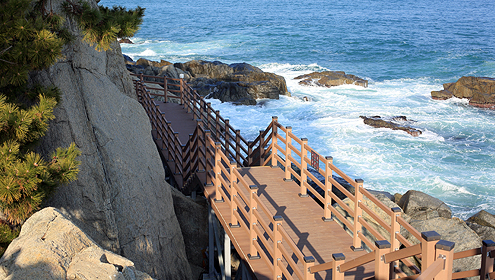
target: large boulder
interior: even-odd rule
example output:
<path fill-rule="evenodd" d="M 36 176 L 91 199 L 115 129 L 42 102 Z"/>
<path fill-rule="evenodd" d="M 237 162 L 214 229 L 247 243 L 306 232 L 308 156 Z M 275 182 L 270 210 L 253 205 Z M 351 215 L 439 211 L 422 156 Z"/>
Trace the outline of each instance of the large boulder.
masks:
<path fill-rule="evenodd" d="M 479 237 L 483 240 L 491 240 L 495 241 L 495 228 L 487 226 L 480 225 L 476 223 L 471 223 L 473 222 L 466 221 L 466 223 L 472 230 L 476 232 Z"/>
<path fill-rule="evenodd" d="M 47 205 L 56 207 L 69 216 L 93 239 L 104 248 L 127 258 L 135 263 L 135 267 L 159 279 L 190 279 L 191 275 L 180 228 L 174 210 L 170 187 L 165 181 L 165 172 L 158 152 L 151 136 L 151 126 L 145 111 L 137 101 L 130 76 L 124 65 L 123 57 L 117 42 L 112 45 L 112 50 L 100 53 L 82 40 L 82 35 L 76 22 L 67 17 L 65 24 L 76 39 L 63 49 L 63 58 L 47 70 L 32 73 L 31 80 L 46 85 L 53 85 L 59 88 L 62 94 L 60 103 L 53 111 L 56 117 L 42 141 L 39 152 L 47 156 L 59 146 L 65 147 L 74 141 L 83 154 L 78 158 L 81 162 L 78 180 L 58 189 Z M 50 9 L 59 14 L 62 0 L 50 1 Z M 90 0 L 90 4 L 96 8 L 96 1 Z"/>
<path fill-rule="evenodd" d="M 10 280 L 21 279 L 37 279 L 42 280 L 61 279 L 109 279 L 132 280 L 152 280 L 149 275 L 135 269 L 133 262 L 112 252 L 102 248 L 60 211 L 54 208 L 48 207 L 36 213 L 27 220 L 22 227 L 19 237 L 12 241 L 0 260 L 0 279 Z"/>
<path fill-rule="evenodd" d="M 473 230 L 468 227 L 464 221 L 456 217 L 450 219 L 442 217 L 437 217 L 427 220 L 412 220 L 408 223 L 420 232 L 435 231 L 441 235 L 441 239 L 455 243 L 454 252 L 461 252 L 467 250 L 481 247 L 481 239 Z M 481 256 L 476 256 L 454 260 L 453 272 L 466 271 L 480 268 L 481 260 Z M 406 238 L 413 244 L 417 244 L 419 241 L 411 235 L 406 234 Z"/>
<path fill-rule="evenodd" d="M 495 215 L 493 215 L 484 210 L 481 210 L 481 211 L 469 218 L 468 221 L 474 223 L 484 226 L 491 227 L 495 229 Z"/>
<path fill-rule="evenodd" d="M 452 211 L 445 203 L 440 200 L 422 192 L 413 190 L 409 190 L 402 196 L 400 200 L 397 204 L 403 209 L 405 213 L 415 220 L 425 220 L 434 218 L 439 217 L 450 219 L 452 216 Z"/>
<path fill-rule="evenodd" d="M 478 77 L 468 76 L 466 77 L 461 77 L 456 83 L 448 83 L 443 85 L 444 89 L 440 91 L 432 91 L 431 95 L 433 99 L 442 100 L 448 99 L 452 97 L 463 98 L 469 98 L 469 104 L 478 107 L 495 109 L 495 78 L 485 77 Z"/>
<path fill-rule="evenodd" d="M 413 136 L 416 137 L 422 134 L 422 131 L 416 129 L 409 126 L 410 121 L 404 116 L 398 116 L 394 117 L 389 120 L 383 118 L 379 116 L 365 117 L 367 116 L 360 116 L 363 120 L 365 124 L 372 126 L 376 128 L 388 128 L 394 130 L 400 130 L 404 131 Z"/>
<path fill-rule="evenodd" d="M 305 85 L 314 85 L 328 87 L 339 86 L 341 85 L 352 84 L 364 87 L 368 87 L 368 81 L 364 79 L 358 77 L 354 75 L 348 74 L 342 71 L 325 71 L 321 72 L 314 72 L 307 74 L 301 75 L 294 78 L 295 79 L 302 79 L 298 84 Z"/>
<path fill-rule="evenodd" d="M 287 89 L 286 83 L 284 78 L 278 75 L 272 73 L 264 72 L 260 69 L 246 63 L 239 63 L 228 65 L 217 61 L 213 62 L 197 60 L 182 63 L 175 63 L 174 66 L 188 72 L 192 77 L 187 83 L 200 94 L 207 97 L 219 99 L 224 102 L 232 102 L 236 104 L 252 105 L 256 104 L 256 99 L 270 98 L 271 99 L 278 99 L 280 95 L 290 95 Z"/>

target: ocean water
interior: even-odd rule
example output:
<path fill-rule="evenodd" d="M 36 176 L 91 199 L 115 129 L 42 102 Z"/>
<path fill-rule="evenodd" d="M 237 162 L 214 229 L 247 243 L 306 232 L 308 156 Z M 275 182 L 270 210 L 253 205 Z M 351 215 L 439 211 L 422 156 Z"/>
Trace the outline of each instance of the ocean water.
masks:
<path fill-rule="evenodd" d="M 491 0 L 404 0 L 304 1 L 284 0 L 206 1 L 200 0 L 160 1 L 103 0 L 99 3 L 107 6 L 120 5 L 130 8 L 140 6 L 146 8 L 144 23 L 132 40 L 135 44 L 122 44 L 122 52 L 134 58 L 162 59 L 172 62 L 184 62 L 196 59 L 228 63 L 245 62 L 285 77 L 292 97 L 283 96 L 278 100 L 261 100 L 257 106 L 236 106 L 211 99 L 214 107 L 249 139 L 254 139 L 259 131 L 268 125 L 272 116 L 278 116 L 281 124 L 292 127 L 296 135 L 309 138 L 309 144 L 322 154 L 333 156 L 335 164 L 353 178 L 362 178 L 367 188 L 397 193 L 413 189 L 425 192 L 446 202 L 457 216 L 465 219 L 483 209 L 495 215 L 495 111 L 470 107 L 467 100 L 453 98 L 445 101 L 431 100 L 430 91 L 442 89 L 442 84 L 470 75 L 495 77 L 495 7 Z M 331 88 L 301 86 L 293 78 L 298 75 L 323 70 L 338 70 L 370 80 L 368 89 L 350 85 Z M 404 115 L 411 120 L 410 125 L 424 132 L 420 137 L 413 137 L 404 132 L 369 127 L 360 119 L 360 115 L 378 115 L 386 117 Z M 311 99 L 310 103 L 300 100 L 305 96 Z"/>

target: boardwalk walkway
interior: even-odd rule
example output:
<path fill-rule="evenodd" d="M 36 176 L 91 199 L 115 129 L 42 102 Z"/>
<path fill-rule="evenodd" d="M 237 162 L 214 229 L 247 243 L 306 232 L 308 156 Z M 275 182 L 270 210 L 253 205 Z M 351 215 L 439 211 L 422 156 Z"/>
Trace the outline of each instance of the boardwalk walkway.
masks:
<path fill-rule="evenodd" d="M 275 116 L 265 131 L 252 141 L 246 141 L 237 130 L 194 91 L 184 84 L 183 80 L 163 77 L 149 77 L 155 80 L 161 80 L 164 101 L 174 98 L 181 102 L 173 103 L 156 101 L 143 83 L 144 75 L 140 75 L 140 80 L 135 83 L 138 96 L 151 121 L 154 139 L 182 191 L 187 193 L 191 178 L 198 178 L 202 189 L 220 223 L 241 257 L 247 264 L 257 279 L 298 279 L 302 280 L 323 279 L 428 279 L 446 280 L 477 276 L 481 279 L 494 279 L 495 241 L 485 240 L 482 247 L 454 253 L 454 243 L 440 240 L 440 235 L 433 231 L 420 233 L 405 221 L 399 207 L 389 208 L 363 187 L 363 179 L 352 179 L 334 165 L 332 157 L 322 156 L 308 145 L 308 140 L 299 138 L 292 133 L 292 128 L 280 126 Z M 481 255 L 480 269 L 452 273 L 453 260 Z M 421 268 L 411 261 L 411 256 L 420 261 Z"/>

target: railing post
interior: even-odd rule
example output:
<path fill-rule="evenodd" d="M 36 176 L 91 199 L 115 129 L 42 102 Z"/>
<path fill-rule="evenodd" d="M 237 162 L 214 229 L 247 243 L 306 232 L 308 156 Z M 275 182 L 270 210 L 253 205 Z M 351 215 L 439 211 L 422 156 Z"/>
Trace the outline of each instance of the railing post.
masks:
<path fill-rule="evenodd" d="M 286 147 L 285 152 L 285 176 L 284 181 L 292 181 L 291 176 L 291 174 L 289 168 L 291 168 L 291 162 L 290 158 L 291 154 L 291 147 L 290 149 L 291 142 L 291 138 L 290 134 L 292 131 L 292 127 L 288 126 L 286 128 L 286 139 L 285 143 Z"/>
<path fill-rule="evenodd" d="M 333 157 L 329 156 L 325 156 L 325 193 L 324 200 L 325 198 L 324 209 L 324 214 L 322 218 L 322 220 L 326 222 L 329 221 L 333 221 L 331 211 L 329 207 L 331 205 L 331 201 L 330 192 L 332 192 L 332 185 L 329 179 L 333 176 L 332 174 L 333 172 L 330 166 L 331 163 L 333 163 Z"/>
<path fill-rule="evenodd" d="M 281 263 L 282 255 L 279 246 L 283 246 L 282 243 L 282 237 L 280 232 L 279 227 L 282 227 L 283 218 L 280 216 L 273 216 L 273 221 L 274 219 L 275 223 L 273 226 L 274 238 L 274 246 L 273 267 L 273 280 L 281 279 L 282 277 L 282 272 L 279 266 L 279 260 Z"/>
<path fill-rule="evenodd" d="M 435 245 L 435 260 L 441 257 L 445 261 L 443 269 L 434 277 L 434 280 L 452 280 L 453 257 L 454 251 L 453 249 L 456 243 L 443 240 L 439 240 Z"/>
<path fill-rule="evenodd" d="M 240 163 L 240 139 L 241 137 L 240 130 L 236 129 L 238 130 L 235 130 L 236 137 L 235 141 L 236 141 L 235 151 L 236 151 L 235 155 L 235 159 Z"/>
<path fill-rule="evenodd" d="M 441 236 L 437 232 L 433 231 L 430 231 L 426 232 L 422 232 L 421 234 L 422 238 L 421 243 L 422 255 L 421 272 L 424 272 L 435 260 L 435 244 L 440 240 Z"/>
<path fill-rule="evenodd" d="M 259 147 L 259 165 L 257 166 L 263 166 L 264 160 L 264 146 L 265 140 L 263 136 L 264 131 L 263 130 L 259 130 L 259 142 L 260 140 Z"/>
<path fill-rule="evenodd" d="M 315 279 L 314 274 L 313 275 L 310 271 L 310 268 L 315 265 L 315 260 L 313 256 L 305 256 L 303 265 L 304 267 L 304 275 L 305 279 L 303 280 L 313 280 Z"/>
<path fill-rule="evenodd" d="M 180 104 L 183 105 L 184 103 L 184 84 L 183 77 L 181 77 L 180 80 Z"/>
<path fill-rule="evenodd" d="M 375 275 L 374 279 L 377 280 L 388 280 L 389 278 L 390 266 L 393 264 L 387 264 L 384 259 L 384 255 L 390 251 L 391 245 L 387 240 L 383 240 L 379 241 L 375 241 L 375 245 L 377 248 L 375 251 Z"/>
<path fill-rule="evenodd" d="M 299 197 L 308 197 L 307 190 L 305 184 L 307 181 L 307 176 L 305 172 L 306 172 L 307 168 L 307 164 L 306 160 L 307 156 L 307 151 L 306 146 L 308 142 L 308 138 L 302 138 L 301 141 L 302 141 L 301 148 L 301 167 L 300 174 L 301 178 L 300 185 L 300 190 Z"/>
<path fill-rule="evenodd" d="M 356 184 L 355 191 L 354 219 L 353 232 L 353 244 L 350 248 L 354 251 L 359 251 L 364 250 L 361 239 L 360 240 L 358 233 L 362 232 L 362 227 L 360 222 L 359 221 L 359 220 L 362 216 L 362 209 L 358 206 L 362 202 L 363 196 L 361 192 L 361 189 L 363 186 L 364 181 L 361 179 L 355 179 Z"/>
<path fill-rule="evenodd" d="M 401 209 L 400 207 L 394 207 L 392 208 L 391 209 L 392 213 L 391 218 L 391 228 L 390 235 L 391 245 L 390 252 L 397 251 L 400 247 L 400 243 L 396 236 L 400 233 L 400 225 L 398 221 L 398 219 L 401 215 L 402 214 Z M 395 277 L 395 267 L 398 266 L 398 261 L 395 261 L 391 263 L 390 270 L 390 278 L 394 279 Z"/>
<path fill-rule="evenodd" d="M 277 127 L 278 117 L 276 116 L 272 116 L 272 121 L 271 125 L 272 131 L 272 147 L 273 145 L 271 156 L 271 164 L 272 168 L 278 167 L 277 166 L 277 149 L 275 143 L 276 145 L 278 141 L 277 134 Z"/>
<path fill-rule="evenodd" d="M 495 242 L 491 240 L 483 240 L 482 243 L 481 265 L 480 276 L 480 280 L 487 280 L 489 279 L 488 274 L 489 274 L 494 271 L 494 258 L 489 255 L 490 251 L 491 251 L 495 250 Z"/>
<path fill-rule="evenodd" d="M 168 103 L 167 85 L 167 77 L 165 76 L 163 77 L 164 83 L 163 85 L 164 89 L 164 97 L 165 103 Z"/>
<path fill-rule="evenodd" d="M 338 254 L 332 254 L 333 261 L 332 264 L 332 280 L 344 280 L 344 272 L 340 272 L 340 265 L 344 264 L 345 262 L 345 258 L 344 254 L 340 253 L 336 253 Z"/>
<path fill-rule="evenodd" d="M 196 155 L 198 162 L 198 171 L 204 171 L 206 170 L 206 166 L 202 166 L 201 163 L 202 162 L 200 157 L 203 149 L 205 152 L 205 156 L 204 160 L 206 165 L 206 152 L 205 143 L 203 142 L 205 139 L 205 135 L 201 126 L 202 121 L 200 119 L 196 119 L 198 134 L 197 132 L 196 144 L 197 150 Z"/>
<path fill-rule="evenodd" d="M 248 160 L 248 164 L 246 165 L 251 166 L 253 162 L 253 145 L 254 145 L 253 141 L 248 141 L 248 156 L 247 154 Z"/>
<path fill-rule="evenodd" d="M 215 144 L 215 159 L 214 163 L 215 177 L 214 186 L 215 184 L 215 202 L 224 202 L 224 201 L 220 194 L 221 182 L 220 178 L 221 174 L 220 163 L 221 165 L 221 158 L 220 154 L 221 150 L 221 145 L 218 141 Z"/>
<path fill-rule="evenodd" d="M 213 185 L 214 183 L 214 179 L 211 174 L 211 171 L 215 172 L 214 171 L 214 165 L 212 166 L 208 166 L 212 164 L 211 161 L 211 148 L 209 138 L 211 138 L 211 133 L 210 131 L 206 129 L 205 132 L 204 140 L 205 148 L 205 169 L 207 178 L 206 183 L 206 185 Z"/>
<path fill-rule="evenodd" d="M 212 126 L 211 123 L 210 119 L 211 117 L 211 103 L 207 102 L 209 103 L 206 103 L 206 115 L 207 113 L 206 119 L 207 127 L 211 129 L 210 127 Z M 215 136 L 216 138 L 217 134 L 215 131 Z M 218 141 L 217 137 L 216 139 L 215 137 L 215 141 Z"/>
<path fill-rule="evenodd" d="M 257 204 L 255 200 L 254 201 L 254 196 L 257 196 L 258 185 L 250 185 L 250 195 L 249 206 L 250 210 L 249 214 L 250 234 L 250 252 L 248 255 L 249 260 L 260 259 L 260 255 L 259 255 L 255 246 L 254 243 L 257 242 L 257 235 L 255 230 L 254 229 L 255 226 L 257 226 L 257 220 L 254 214 L 254 212 L 257 208 Z"/>
<path fill-rule="evenodd" d="M 231 223 L 228 225 L 232 228 L 239 228 L 240 226 L 239 222 L 233 212 L 237 212 L 237 205 L 235 201 L 235 197 L 237 196 L 237 191 L 235 187 L 237 183 L 237 178 L 235 175 L 234 171 L 237 167 L 237 162 L 232 160 L 230 163 L 230 178 L 229 178 L 231 186 L 230 185 L 231 206 Z"/>
<path fill-rule="evenodd" d="M 231 153 L 230 150 L 230 143 L 229 138 L 230 140 L 229 127 L 229 119 L 225 119 L 225 137 L 224 135 L 225 143 L 225 150 L 227 157 L 229 157 Z"/>

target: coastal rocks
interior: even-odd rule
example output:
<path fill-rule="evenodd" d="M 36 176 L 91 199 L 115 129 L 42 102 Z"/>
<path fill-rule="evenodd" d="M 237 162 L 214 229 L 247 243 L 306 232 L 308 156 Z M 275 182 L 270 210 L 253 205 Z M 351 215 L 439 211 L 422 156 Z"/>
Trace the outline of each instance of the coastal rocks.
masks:
<path fill-rule="evenodd" d="M 408 190 L 402 197 L 398 203 L 399 207 L 403 209 L 404 213 L 408 214 L 412 219 L 419 220 L 425 220 L 434 218 L 439 217 L 447 218 L 448 219 L 452 218 L 452 211 L 445 203 L 440 200 L 422 192 L 413 190 Z"/>
<path fill-rule="evenodd" d="M 495 216 L 483 210 L 469 218 L 466 223 L 472 229 L 480 236 L 482 240 L 495 240 Z"/>
<path fill-rule="evenodd" d="M 174 64 L 175 68 L 181 69 L 190 73 L 192 77 L 187 83 L 200 94 L 207 97 L 219 99 L 223 102 L 232 102 L 236 104 L 251 105 L 256 105 L 256 99 L 270 98 L 268 99 L 278 99 L 280 95 L 290 95 L 287 89 L 286 83 L 284 78 L 278 75 L 272 73 L 264 72 L 260 69 L 246 63 L 237 63 L 228 65 L 218 61 L 212 62 L 197 60 L 189 62 Z"/>
<path fill-rule="evenodd" d="M 432 91 L 431 94 L 432 98 L 438 100 L 444 100 L 452 97 L 463 98 L 468 98 L 470 105 L 478 107 L 495 109 L 495 78 L 466 76 L 468 77 L 461 77 L 456 83 L 447 83 L 443 85 L 444 89 L 440 91 Z"/>
<path fill-rule="evenodd" d="M 303 75 L 293 78 L 296 79 L 302 79 L 298 84 L 305 85 L 315 85 L 319 86 L 330 87 L 348 84 L 359 85 L 357 86 L 368 87 L 368 81 L 351 74 L 346 74 L 342 71 L 325 71 L 321 72 L 315 72 L 308 74 Z"/>
<path fill-rule="evenodd" d="M 441 239 L 455 243 L 454 252 L 458 252 L 481 247 L 481 239 L 473 230 L 468 227 L 464 221 L 456 217 L 449 219 L 441 217 L 439 217 L 426 220 L 412 220 L 408 222 L 420 232 L 432 231 L 433 230 L 440 234 Z M 479 269 L 481 261 L 481 255 L 454 260 L 453 272 L 466 271 L 475 269 Z M 419 242 L 413 237 L 406 234 L 405 238 L 415 245 Z"/>
<path fill-rule="evenodd" d="M 372 126 L 376 128 L 388 128 L 394 130 L 400 130 L 404 131 L 413 136 L 416 137 L 422 134 L 422 131 L 410 127 L 406 124 L 411 121 L 404 116 L 398 116 L 394 117 L 389 120 L 384 119 L 379 116 L 371 116 L 373 117 L 360 116 L 364 121 L 365 124 Z"/>
<path fill-rule="evenodd" d="M 78 180 L 58 188 L 47 205 L 58 208 L 63 213 L 71 217 L 82 230 L 105 249 L 123 256 L 134 262 L 136 268 L 160 279 L 191 279 L 191 273 L 180 228 L 174 210 L 170 187 L 165 181 L 165 171 L 151 134 L 151 126 L 145 111 L 139 103 L 129 74 L 124 65 L 119 43 L 115 42 L 109 51 L 99 52 L 82 40 L 82 35 L 71 18 L 66 18 L 66 26 L 76 39 L 64 47 L 63 58 L 50 68 L 31 74 L 31 80 L 46 86 L 57 86 L 61 93 L 61 101 L 54 111 L 56 119 L 50 123 L 49 130 L 42 140 L 38 152 L 47 156 L 58 147 L 66 147 L 74 141 L 83 154 L 78 158 L 81 162 Z M 50 1 L 51 7 L 60 7 L 63 0 Z M 89 1 L 91 5 L 96 5 L 95 1 Z"/>
<path fill-rule="evenodd" d="M 133 262 L 110 251 L 103 249 L 69 219 L 55 208 L 47 207 L 36 213 L 27 220 L 22 227 L 20 235 L 9 246 L 0 260 L 0 279 L 12 280 L 17 279 L 109 279 L 132 280 L 153 280 L 149 275 L 135 269 Z"/>

